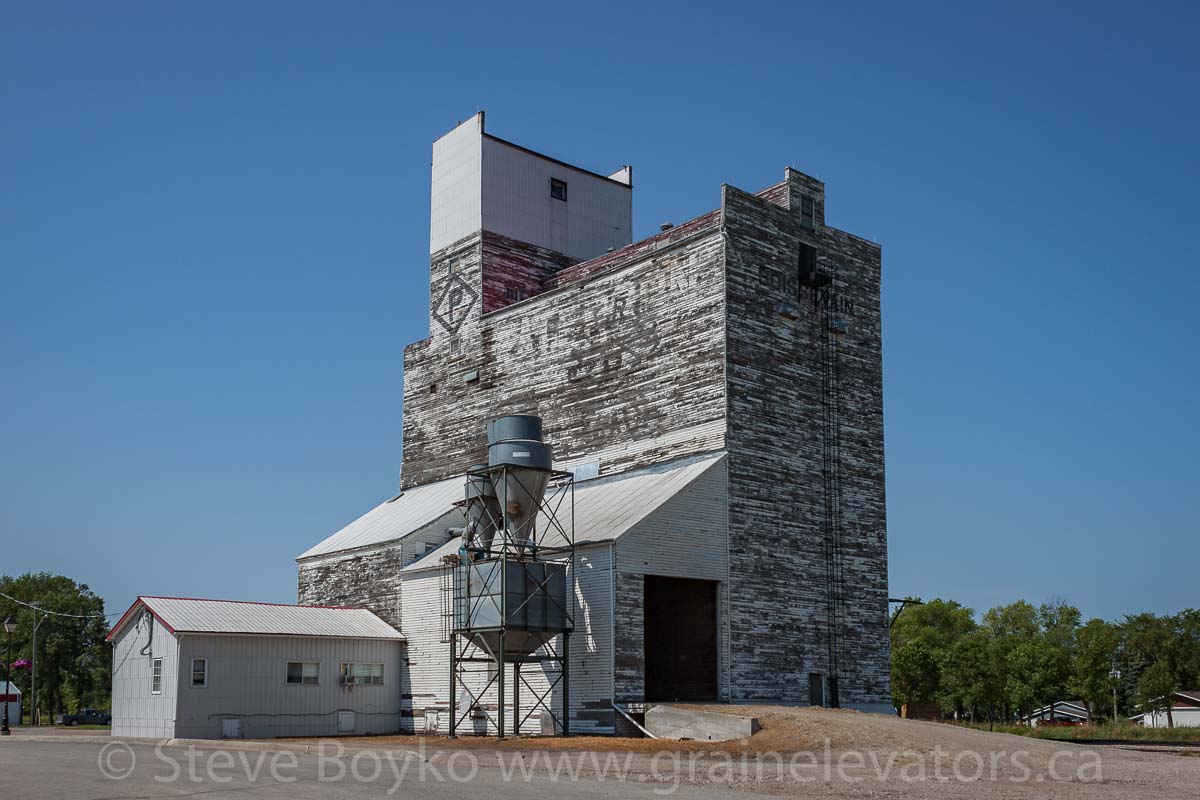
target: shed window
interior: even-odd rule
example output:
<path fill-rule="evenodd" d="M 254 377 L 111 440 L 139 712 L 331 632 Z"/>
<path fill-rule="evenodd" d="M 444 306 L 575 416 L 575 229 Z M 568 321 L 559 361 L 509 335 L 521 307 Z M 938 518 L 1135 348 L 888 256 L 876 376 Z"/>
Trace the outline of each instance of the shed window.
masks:
<path fill-rule="evenodd" d="M 162 682 L 163 662 L 163 658 L 154 658 L 152 661 L 152 669 L 151 673 L 152 685 L 151 690 L 153 694 L 162 694 Z"/>
<path fill-rule="evenodd" d="M 191 662 L 191 687 L 203 688 L 207 686 L 207 658 L 193 658 Z"/>
<path fill-rule="evenodd" d="M 551 179 L 550 184 L 550 193 L 552 198 L 562 201 L 567 201 L 567 182 L 556 179 Z"/>
<path fill-rule="evenodd" d="M 319 662 L 302 661 L 288 661 L 287 666 L 287 673 L 286 682 L 290 685 L 319 685 Z"/>
<path fill-rule="evenodd" d="M 506 287 L 506 299 L 509 301 L 516 302 L 522 300 L 522 293 L 520 288 L 514 287 Z"/>
<path fill-rule="evenodd" d="M 364 663 L 342 662 L 342 683 L 348 685 L 383 685 L 383 671 L 384 665 L 380 663 Z"/>

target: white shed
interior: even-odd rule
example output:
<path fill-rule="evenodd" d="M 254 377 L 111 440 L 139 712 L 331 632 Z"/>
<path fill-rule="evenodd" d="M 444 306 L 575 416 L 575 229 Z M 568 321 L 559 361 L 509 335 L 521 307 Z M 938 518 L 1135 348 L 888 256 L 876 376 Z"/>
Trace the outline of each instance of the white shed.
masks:
<path fill-rule="evenodd" d="M 407 693 L 402 658 L 403 636 L 369 610 L 358 608 L 300 606 L 236 601 L 151 597 L 139 597 L 107 636 L 113 644 L 112 735 L 194 738 L 258 738 L 390 733 L 401 730 L 401 696 Z"/>
<path fill-rule="evenodd" d="M 0 681 L 0 696 L 3 696 L 3 700 L 7 705 L 9 723 L 11 727 L 22 724 L 22 696 L 20 691 L 16 684 L 11 682 L 7 683 L 7 695 L 4 695 L 5 684 Z"/>
<path fill-rule="evenodd" d="M 1135 722 L 1140 722 L 1144 727 L 1165 728 L 1172 724 L 1176 727 L 1200 727 L 1200 690 L 1174 692 L 1171 697 L 1171 714 L 1169 719 L 1165 710 L 1157 710 L 1152 712 L 1139 714 L 1130 719 Z"/>

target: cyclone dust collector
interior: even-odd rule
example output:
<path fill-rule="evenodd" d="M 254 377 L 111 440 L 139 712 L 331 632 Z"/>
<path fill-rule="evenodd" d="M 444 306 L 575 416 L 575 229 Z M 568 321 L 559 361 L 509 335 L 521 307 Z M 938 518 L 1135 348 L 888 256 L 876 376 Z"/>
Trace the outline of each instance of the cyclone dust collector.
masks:
<path fill-rule="evenodd" d="M 452 574 L 453 620 L 451 635 L 450 735 L 454 736 L 467 718 L 491 724 L 500 738 L 506 734 L 507 676 L 511 664 L 511 732 L 517 733 L 536 711 L 543 710 L 543 726 L 569 736 L 569 636 L 573 629 L 572 598 L 567 590 L 574 559 L 573 475 L 552 468 L 552 449 L 543 439 L 541 418 L 519 414 L 493 420 L 487 425 L 488 463 L 474 465 L 467 471 L 463 504 L 466 521 L 458 554 L 448 559 L 447 569 Z M 522 665 L 537 664 L 545 675 L 548 688 L 536 689 L 521 674 Z M 522 716 L 520 701 L 522 686 L 534 697 Z"/>

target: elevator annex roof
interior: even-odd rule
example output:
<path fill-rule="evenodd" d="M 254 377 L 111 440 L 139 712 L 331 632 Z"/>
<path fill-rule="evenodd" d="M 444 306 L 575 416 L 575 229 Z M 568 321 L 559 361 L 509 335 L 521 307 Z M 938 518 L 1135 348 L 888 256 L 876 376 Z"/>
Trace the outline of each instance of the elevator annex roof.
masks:
<path fill-rule="evenodd" d="M 607 477 L 603 477 L 577 483 L 574 494 L 574 532 L 576 545 L 614 540 L 630 530 L 724 458 L 724 452 L 691 457 Z M 443 556 L 458 552 L 460 540 L 455 537 L 401 570 L 407 572 L 439 566 Z M 572 512 L 571 503 L 563 502 L 555 513 L 562 526 L 570 526 Z M 545 528 L 547 521 L 543 513 L 539 518 L 539 529 Z"/>
<path fill-rule="evenodd" d="M 615 539 L 638 523 L 723 458 L 723 452 L 691 457 L 628 472 L 577 482 L 575 489 L 575 539 L 577 544 Z M 406 490 L 396 497 L 379 505 L 342 529 L 298 556 L 299 561 L 321 556 L 387 544 L 434 524 L 450 526 L 463 523 L 462 513 L 453 504 L 464 496 L 464 478 L 455 477 Z M 457 551 L 458 542 L 456 538 L 425 555 L 405 569 L 419 569 L 436 563 L 443 555 Z M 561 524 L 568 524 L 571 515 L 569 504 L 564 504 L 556 514 Z"/>
<path fill-rule="evenodd" d="M 452 504 L 464 498 L 463 478 L 454 478 L 408 489 L 381 504 L 298 556 L 297 560 L 376 545 L 398 540 L 447 516 L 456 515 L 461 522 L 461 512 Z"/>

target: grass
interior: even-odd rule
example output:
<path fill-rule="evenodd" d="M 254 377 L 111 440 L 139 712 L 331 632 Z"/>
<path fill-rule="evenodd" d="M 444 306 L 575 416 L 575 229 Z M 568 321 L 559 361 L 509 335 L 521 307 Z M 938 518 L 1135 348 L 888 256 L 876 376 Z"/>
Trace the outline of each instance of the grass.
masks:
<path fill-rule="evenodd" d="M 1158 728 L 1148 728 L 1128 723 L 1100 723 L 1092 725 L 1072 726 L 1043 726 L 1033 727 L 1011 724 L 994 724 L 993 731 L 1050 740 L 1079 739 L 1110 739 L 1133 740 L 1150 742 L 1157 741 L 1193 741 L 1200 742 L 1200 728 L 1194 727 Z M 960 723 L 964 726 L 982 730 L 988 730 L 987 723 Z"/>

